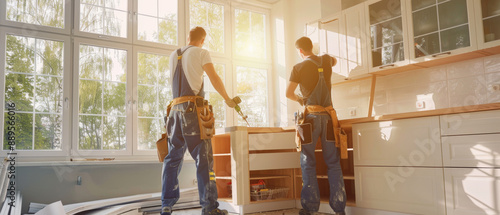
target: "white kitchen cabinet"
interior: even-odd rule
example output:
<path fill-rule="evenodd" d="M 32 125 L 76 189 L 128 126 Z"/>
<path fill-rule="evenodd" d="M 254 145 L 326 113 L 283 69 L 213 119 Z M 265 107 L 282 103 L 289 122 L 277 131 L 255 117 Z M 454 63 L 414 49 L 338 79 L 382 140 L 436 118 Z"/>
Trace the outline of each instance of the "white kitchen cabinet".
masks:
<path fill-rule="evenodd" d="M 487 215 L 500 214 L 500 201 L 499 197 L 500 189 L 500 169 L 486 168 L 445 168 L 444 173 L 446 196 L 446 209 L 447 215 L 467 215 L 471 214 L 478 215 L 489 214 Z"/>
<path fill-rule="evenodd" d="M 500 110 L 493 110 L 491 111 L 485 111 L 468 113 L 458 114 L 443 115 L 440 120 L 441 126 L 441 130 L 442 135 L 453 135 L 476 134 L 500 133 Z"/>
<path fill-rule="evenodd" d="M 408 167 L 355 167 L 356 201 L 356 206 L 358 207 L 400 212 L 414 214 L 429 214 L 438 215 L 445 214 L 445 204 L 443 176 L 443 168 Z"/>
<path fill-rule="evenodd" d="M 472 135 L 454 136 L 446 136 L 442 137 L 442 141 L 443 165 L 446 167 L 500 167 L 500 133 L 495 134 Z"/>
<path fill-rule="evenodd" d="M 367 64 L 367 43 L 365 17 L 365 4 L 361 3 L 328 17 L 312 23 L 308 24 L 306 35 L 310 37 L 315 47 L 314 49 L 320 54 L 328 54 L 337 58 L 337 65 L 332 68 L 332 83 L 337 83 L 347 80 L 360 78 L 369 76 Z"/>
<path fill-rule="evenodd" d="M 410 2 L 405 0 L 370 0 L 366 2 L 365 14 L 367 14 L 366 19 L 367 32 L 369 32 L 370 40 L 370 48 L 368 51 L 369 72 L 376 72 L 388 69 L 392 69 L 408 65 L 410 57 L 408 49 L 409 45 L 407 26 L 407 13 L 405 12 L 406 4 Z"/>
<path fill-rule="evenodd" d="M 494 47 L 500 45 L 500 1 L 496 0 L 478 0 L 474 2 L 475 15 L 477 30 L 477 40 L 479 49 L 484 49 Z"/>
<path fill-rule="evenodd" d="M 433 166 L 442 167 L 441 150 L 439 123 L 439 117 L 425 117 L 419 118 L 354 124 L 352 128 L 354 155 L 354 166 L 360 166 Z"/>
<path fill-rule="evenodd" d="M 474 10 L 474 3 L 478 0 L 451 0 L 447 1 L 439 0 L 424 0 L 422 1 L 408 1 L 406 5 L 406 12 L 408 16 L 407 22 L 410 48 L 409 51 L 412 62 L 415 63 L 429 61 L 474 51 L 477 50 Z"/>

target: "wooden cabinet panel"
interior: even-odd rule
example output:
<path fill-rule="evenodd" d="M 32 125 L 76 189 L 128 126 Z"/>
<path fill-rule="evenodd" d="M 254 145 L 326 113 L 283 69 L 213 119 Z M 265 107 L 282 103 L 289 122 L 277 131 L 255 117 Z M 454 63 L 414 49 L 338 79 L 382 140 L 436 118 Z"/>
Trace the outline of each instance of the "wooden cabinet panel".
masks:
<path fill-rule="evenodd" d="M 496 133 L 500 133 L 500 110 L 494 110 L 492 111 L 487 111 L 468 113 L 461 114 L 443 115 L 440 120 L 441 122 L 442 135 L 452 135 L 475 134 Z"/>
<path fill-rule="evenodd" d="M 445 200 L 444 195 L 443 172 L 443 168 L 401 167 L 355 167 L 356 201 L 356 206 L 359 207 L 401 212 L 415 214 L 431 214 L 436 215 L 445 214 Z"/>
<path fill-rule="evenodd" d="M 425 117 L 421 118 L 407 119 L 389 121 L 353 124 L 354 166 L 370 165 L 393 166 L 442 166 L 439 121 L 439 117 Z"/>
<path fill-rule="evenodd" d="M 500 167 L 500 134 L 488 134 L 484 135 L 453 136 L 451 136 L 442 138 L 443 166 L 463 167 Z"/>
<path fill-rule="evenodd" d="M 249 148 L 250 151 L 257 150 L 268 150 L 291 149 L 296 149 L 295 138 L 295 132 L 284 132 L 280 133 L 270 133 L 252 134 L 248 134 Z"/>
<path fill-rule="evenodd" d="M 499 198 L 498 195 L 500 192 L 500 169 L 484 168 L 445 168 L 444 171 L 446 194 L 446 209 L 448 215 L 467 215 L 472 214 L 476 215 L 489 214 L 500 214 Z"/>
<path fill-rule="evenodd" d="M 281 153 L 269 153 L 249 154 L 249 166 L 250 170 L 260 170 L 279 169 L 283 169 L 300 168 L 300 152 L 285 152 Z"/>

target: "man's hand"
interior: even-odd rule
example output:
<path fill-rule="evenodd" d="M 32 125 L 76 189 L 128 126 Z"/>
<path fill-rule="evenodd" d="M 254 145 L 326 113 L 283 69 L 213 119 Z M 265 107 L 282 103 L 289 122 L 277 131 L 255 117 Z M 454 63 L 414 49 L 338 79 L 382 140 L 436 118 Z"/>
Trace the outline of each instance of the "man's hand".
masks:
<path fill-rule="evenodd" d="M 225 100 L 225 102 L 226 103 L 228 107 L 233 108 L 237 105 L 235 101 L 233 100 L 235 99 L 229 99 Z"/>
<path fill-rule="evenodd" d="M 305 106 L 306 101 L 307 99 L 303 97 L 299 96 L 295 96 L 297 97 L 297 100 L 301 106 Z"/>

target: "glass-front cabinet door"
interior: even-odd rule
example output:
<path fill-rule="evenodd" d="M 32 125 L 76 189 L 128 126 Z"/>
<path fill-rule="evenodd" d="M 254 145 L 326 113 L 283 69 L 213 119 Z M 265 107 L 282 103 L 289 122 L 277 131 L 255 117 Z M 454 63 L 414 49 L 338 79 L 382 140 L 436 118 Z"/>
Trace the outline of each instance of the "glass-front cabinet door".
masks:
<path fill-rule="evenodd" d="M 476 17 L 477 31 L 477 38 L 479 49 L 489 48 L 494 47 L 500 45 L 500 0 L 476 0 L 474 5 Z"/>
<path fill-rule="evenodd" d="M 408 28 L 411 41 L 410 50 L 411 59 L 417 62 L 427 61 L 462 53 L 473 51 L 477 49 L 475 37 L 473 10 L 473 0 L 410 0 L 407 5 L 407 11 L 410 13 L 408 21 Z"/>
<path fill-rule="evenodd" d="M 409 64 L 409 57 L 407 47 L 406 20 L 406 14 L 403 13 L 405 6 L 409 1 L 405 0 L 372 0 L 367 2 L 367 18 L 369 25 L 370 45 L 369 58 L 370 72 L 374 72 L 386 69 L 389 69 L 402 66 Z"/>
<path fill-rule="evenodd" d="M 345 79 L 349 76 L 347 55 L 346 42 L 346 37 L 344 31 L 344 20 L 342 15 L 340 13 L 329 17 L 319 22 L 320 30 L 319 29 L 320 37 L 320 55 L 325 54 L 329 54 L 337 59 L 337 63 L 332 69 L 332 83 L 341 81 Z"/>

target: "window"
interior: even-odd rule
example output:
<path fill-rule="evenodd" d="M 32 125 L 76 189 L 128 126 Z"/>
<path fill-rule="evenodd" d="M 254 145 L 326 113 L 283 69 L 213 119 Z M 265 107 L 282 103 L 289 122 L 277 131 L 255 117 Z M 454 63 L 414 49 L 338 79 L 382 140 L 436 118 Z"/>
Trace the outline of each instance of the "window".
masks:
<path fill-rule="evenodd" d="M 58 28 L 64 28 L 65 24 L 64 16 L 65 12 L 65 7 L 64 0 L 6 0 L 6 16 L 7 20 L 12 21 L 43 26 Z"/>
<path fill-rule="evenodd" d="M 235 50 L 237 55 L 246 57 L 261 58 L 266 58 L 266 27 L 265 23 L 266 18 L 264 14 L 239 9 L 235 9 Z"/>
<path fill-rule="evenodd" d="M 63 101 L 64 43 L 59 41 L 47 40 L 21 36 L 10 35 L 6 34 L 5 65 L 5 101 L 15 103 L 16 107 L 16 150 L 62 150 L 63 113 Z M 7 130 L 4 131 L 4 149 L 7 150 L 6 132 Z"/>
<path fill-rule="evenodd" d="M 79 129 L 78 150 L 122 150 L 126 148 L 126 88 L 127 60 L 127 51 L 123 50 L 89 45 L 79 45 L 79 71 L 78 75 L 79 79 L 78 90 L 78 123 Z"/>
<path fill-rule="evenodd" d="M 249 67 L 238 66 L 236 67 L 237 83 L 237 93 L 243 101 L 240 106 L 244 112 L 248 117 L 248 121 L 252 127 L 263 127 L 269 125 L 267 106 L 268 108 L 267 75 L 267 70 L 263 69 L 253 68 Z M 246 125 L 246 122 L 238 116 L 238 125 Z"/>
<path fill-rule="evenodd" d="M 153 42 L 171 45 L 178 45 L 178 41 L 177 37 L 178 31 L 178 19 L 177 15 L 178 7 L 178 0 L 142 0 L 138 3 L 137 28 L 138 40 Z"/>
<path fill-rule="evenodd" d="M 199 0 L 190 0 L 190 28 L 193 28 L 197 26 L 203 27 L 206 30 L 207 34 L 204 47 L 208 50 L 214 52 L 224 53 L 224 12 L 224 6 L 217 4 Z"/>
<path fill-rule="evenodd" d="M 137 113 L 138 119 L 138 139 L 138 149 L 141 150 L 156 149 L 156 142 L 165 131 L 164 126 L 164 117 L 166 114 L 166 109 L 168 102 L 172 100 L 171 83 L 169 83 L 171 71 L 169 67 L 169 57 L 167 56 L 139 52 L 137 55 L 138 62 L 137 87 L 138 109 Z"/>
<path fill-rule="evenodd" d="M 226 124 L 226 106 L 224 100 L 220 94 L 215 90 L 211 84 L 209 79 L 208 76 L 204 75 L 204 82 L 205 98 L 209 101 L 213 108 L 215 120 L 215 128 L 224 128 Z M 223 81 L 224 83 L 225 77 L 225 65 L 223 64 L 216 64 L 215 62 L 214 66 L 215 70 L 219 76 Z"/>
<path fill-rule="evenodd" d="M 128 32 L 128 0 L 80 0 L 79 23 L 79 29 L 81 32 L 85 32 L 102 35 L 127 38 Z"/>

